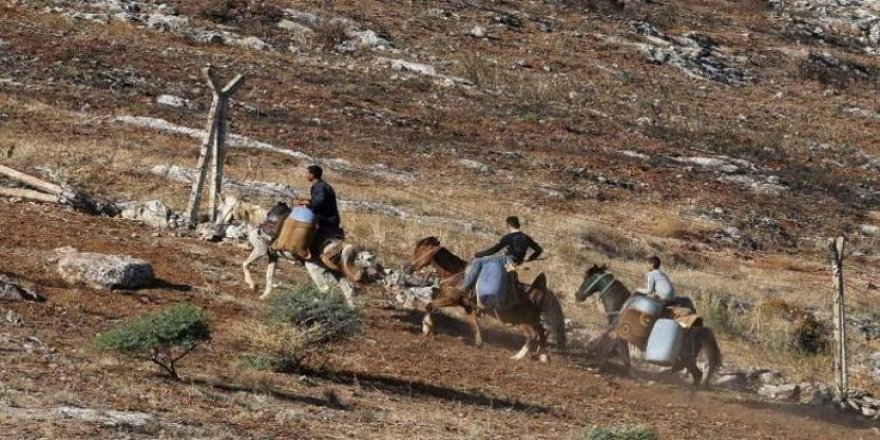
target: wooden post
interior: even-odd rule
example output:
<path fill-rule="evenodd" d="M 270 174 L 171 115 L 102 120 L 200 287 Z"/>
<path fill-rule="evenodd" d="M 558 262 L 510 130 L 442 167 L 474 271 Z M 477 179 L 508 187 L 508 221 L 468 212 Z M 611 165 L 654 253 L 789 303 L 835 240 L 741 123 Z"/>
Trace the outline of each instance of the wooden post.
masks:
<path fill-rule="evenodd" d="M 244 83 L 244 77 L 238 74 L 220 93 L 222 99 L 218 110 L 217 127 L 213 144 L 213 150 L 212 173 L 210 197 L 210 212 L 212 221 L 218 221 L 218 213 L 217 211 L 220 195 L 222 191 L 223 169 L 226 156 L 226 148 L 225 141 L 227 130 L 227 116 L 229 101 L 229 97 L 237 91 Z"/>
<path fill-rule="evenodd" d="M 197 167 L 198 173 L 193 183 L 189 204 L 187 209 L 190 225 L 195 226 L 199 220 L 199 207 L 201 203 L 201 193 L 206 179 L 209 165 L 211 167 L 210 216 L 212 221 L 216 219 L 216 202 L 222 187 L 223 160 L 225 159 L 225 141 L 226 131 L 225 124 L 229 97 L 244 83 L 244 78 L 241 74 L 237 76 L 222 90 L 211 65 L 202 70 L 213 96 L 211 108 L 208 115 L 205 132 L 205 137 L 201 145 L 199 161 Z"/>
<path fill-rule="evenodd" d="M 845 238 L 841 236 L 834 239 L 829 240 L 829 248 L 831 252 L 832 274 L 834 293 L 832 305 L 833 309 L 835 348 L 835 378 L 838 391 L 843 398 L 848 389 L 848 378 L 846 324 L 843 275 L 843 261 Z"/>

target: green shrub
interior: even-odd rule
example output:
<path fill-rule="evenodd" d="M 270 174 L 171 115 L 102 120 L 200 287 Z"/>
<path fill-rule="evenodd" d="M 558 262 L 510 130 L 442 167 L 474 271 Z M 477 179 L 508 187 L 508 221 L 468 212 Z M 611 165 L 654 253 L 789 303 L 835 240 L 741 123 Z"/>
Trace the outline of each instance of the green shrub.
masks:
<path fill-rule="evenodd" d="M 208 326 L 207 317 L 203 310 L 189 303 L 184 303 L 155 312 L 126 320 L 111 331 L 97 337 L 93 344 L 100 349 L 115 351 L 127 356 L 146 359 L 156 364 L 176 379 L 179 378 L 176 368 L 176 363 L 193 350 L 201 343 L 210 339 L 210 330 Z"/>
<path fill-rule="evenodd" d="M 324 347 L 324 343 L 342 340 L 359 332 L 363 326 L 358 310 L 348 304 L 342 294 L 337 291 L 322 293 L 310 283 L 271 297 L 265 308 L 266 315 L 263 323 L 243 323 L 239 325 L 236 332 L 240 344 L 246 351 L 241 360 L 244 365 L 258 369 L 272 369 L 278 371 L 297 371 L 305 359 Z"/>
<path fill-rule="evenodd" d="M 584 436 L 586 440 L 657 440 L 657 435 L 651 430 L 641 426 L 623 426 L 612 428 L 608 428 L 593 426 L 586 430 Z"/>
<path fill-rule="evenodd" d="M 310 339 L 314 338 L 318 342 L 326 342 L 343 339 L 359 332 L 362 327 L 362 321 L 357 309 L 348 304 L 344 296 L 337 289 L 323 294 L 313 284 L 304 284 L 291 291 L 286 291 L 271 298 L 266 307 L 266 323 L 271 326 L 286 325 L 293 325 L 301 331 L 311 334 Z"/>

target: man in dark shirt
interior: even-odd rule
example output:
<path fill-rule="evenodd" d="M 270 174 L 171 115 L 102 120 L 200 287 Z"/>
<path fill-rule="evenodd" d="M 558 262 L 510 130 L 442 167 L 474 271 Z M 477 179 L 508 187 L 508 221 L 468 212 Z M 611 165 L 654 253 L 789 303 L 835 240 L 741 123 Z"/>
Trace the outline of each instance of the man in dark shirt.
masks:
<path fill-rule="evenodd" d="M 501 261 L 506 265 L 518 265 L 525 261 L 533 261 L 542 254 L 543 250 L 532 238 L 519 230 L 520 222 L 517 217 L 512 216 L 505 219 L 510 232 L 502 237 L 498 244 L 488 249 L 473 254 L 473 259 L 469 265 L 464 278 L 458 289 L 465 291 L 472 289 L 476 283 L 483 264 L 495 260 Z M 500 256 L 494 255 L 503 250 L 505 254 Z M 529 248 L 533 252 L 526 258 Z"/>
<path fill-rule="evenodd" d="M 344 232 L 342 228 L 335 191 L 332 187 L 322 179 L 323 171 L 321 167 L 316 165 L 312 165 L 306 168 L 306 180 L 312 184 L 310 192 L 310 199 L 300 199 L 295 202 L 296 205 L 308 207 L 315 215 L 316 229 L 310 250 L 314 259 L 319 257 L 326 246 L 327 242 L 331 240 L 344 240 Z"/>

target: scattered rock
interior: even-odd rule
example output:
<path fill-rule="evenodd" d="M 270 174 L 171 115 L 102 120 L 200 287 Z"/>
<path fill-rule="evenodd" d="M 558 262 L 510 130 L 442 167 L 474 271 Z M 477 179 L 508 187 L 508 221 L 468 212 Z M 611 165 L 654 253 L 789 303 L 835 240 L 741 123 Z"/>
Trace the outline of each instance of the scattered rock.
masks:
<path fill-rule="evenodd" d="M 472 37 L 479 38 L 486 38 L 488 34 L 487 30 L 484 26 L 476 25 L 471 29 L 469 33 Z"/>
<path fill-rule="evenodd" d="M 863 224 L 859 226 L 859 231 L 863 234 L 867 235 L 874 236 L 880 235 L 880 226 L 867 224 Z"/>
<path fill-rule="evenodd" d="M 270 49 L 271 47 L 268 43 L 257 37 L 253 36 L 250 36 L 234 40 L 233 41 L 234 44 L 243 47 L 261 51 Z"/>
<path fill-rule="evenodd" d="M 161 32 L 180 33 L 184 33 L 190 30 L 191 26 L 191 22 L 189 18 L 185 17 L 176 16 L 161 13 L 157 14 L 152 14 L 146 17 L 146 24 L 148 28 Z"/>
<path fill-rule="evenodd" d="M 647 155 L 636 151 L 630 150 L 620 150 L 619 153 L 625 156 L 641 160 L 650 160 L 650 156 Z"/>
<path fill-rule="evenodd" d="M 14 326 L 16 326 L 20 325 L 23 321 L 22 317 L 13 310 L 9 309 L 11 310 L 8 310 L 5 318 L 6 322 Z"/>
<path fill-rule="evenodd" d="M 474 160 L 466 159 L 461 159 L 457 162 L 464 167 L 476 170 L 482 173 L 486 173 L 490 172 L 490 167 L 483 163 Z"/>
<path fill-rule="evenodd" d="M 190 101 L 184 98 L 172 95 L 166 95 L 161 95 L 157 97 L 156 102 L 159 104 L 180 108 L 189 106 Z"/>
<path fill-rule="evenodd" d="M 660 64 L 667 64 L 677 67 L 689 76 L 700 79 L 705 79 L 731 85 L 741 84 L 751 81 L 751 77 L 742 69 L 729 66 L 725 60 L 726 51 L 707 35 L 695 32 L 687 32 L 680 37 L 668 36 L 662 33 L 649 23 L 645 22 L 635 22 L 633 28 L 635 33 L 643 36 L 646 43 L 624 43 L 636 46 L 645 56 L 648 60 Z"/>
<path fill-rule="evenodd" d="M 154 275 L 152 265 L 147 261 L 129 256 L 119 255 L 109 255 L 94 253 L 81 253 L 71 248 L 61 248 L 55 250 L 59 257 L 56 269 L 66 283 L 73 285 L 84 285 L 91 288 L 100 289 L 135 289 L 143 286 L 153 281 Z"/>
<path fill-rule="evenodd" d="M 141 221 L 150 226 L 156 228 L 165 228 L 171 226 L 176 226 L 176 217 L 168 207 L 158 200 L 153 200 L 140 204 L 133 204 L 123 209 L 121 215 L 122 218 Z"/>
<path fill-rule="evenodd" d="M 758 390 L 758 394 L 775 400 L 792 401 L 798 400 L 800 395 L 800 386 L 795 384 L 785 384 L 781 385 L 763 385 Z"/>
<path fill-rule="evenodd" d="M 831 405 L 833 401 L 833 394 L 830 389 L 826 385 L 819 383 L 803 383 L 799 385 L 800 390 L 799 399 L 799 403 L 810 406 L 821 407 Z"/>
<path fill-rule="evenodd" d="M 749 383 L 745 373 L 729 373 L 727 374 L 722 374 L 716 375 L 713 381 L 713 385 L 717 387 L 741 391 L 749 389 Z"/>
<path fill-rule="evenodd" d="M 305 44 L 314 34 L 314 30 L 307 26 L 292 20 L 282 19 L 277 26 L 281 29 L 289 33 L 292 38 L 301 44 Z"/>
<path fill-rule="evenodd" d="M 4 275 L 0 275 L 0 300 L 17 301 L 30 301 L 41 302 L 45 300 L 45 297 L 34 291 L 23 287 L 12 279 Z"/>

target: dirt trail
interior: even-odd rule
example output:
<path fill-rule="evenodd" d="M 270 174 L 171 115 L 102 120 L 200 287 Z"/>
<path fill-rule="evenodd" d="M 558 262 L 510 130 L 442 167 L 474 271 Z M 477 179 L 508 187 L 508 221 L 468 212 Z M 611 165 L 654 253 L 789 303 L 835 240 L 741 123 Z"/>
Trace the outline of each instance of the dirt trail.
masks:
<path fill-rule="evenodd" d="M 301 380 L 298 375 L 254 372 L 236 366 L 235 325 L 260 314 L 255 296 L 241 287 L 237 264 L 245 250 L 172 237 L 154 236 L 154 231 L 130 222 L 89 217 L 41 206 L 0 202 L 0 230 L 13 232 L 0 240 L 0 272 L 34 284 L 50 298 L 46 304 L 4 303 L 4 307 L 23 317 L 21 326 L 0 325 L 0 336 L 13 342 L 36 336 L 44 348 L 0 353 L 0 400 L 28 409 L 59 404 L 151 413 L 210 437 L 268 436 L 295 438 L 575 438 L 590 424 L 640 423 L 656 429 L 663 438 L 875 438 L 871 423 L 824 410 L 765 403 L 747 395 L 718 391 L 694 390 L 684 384 L 660 384 L 592 372 L 582 354 L 556 355 L 549 364 L 508 360 L 522 341 L 513 329 L 486 322 L 488 346 L 480 351 L 470 345 L 467 326 L 451 317 L 439 320 L 439 336 L 425 340 L 419 333 L 420 312 L 393 308 L 377 289 L 363 298 L 368 327 L 365 335 L 341 346 L 330 347 L 325 362 Z M 85 348 L 89 339 L 122 318 L 186 299 L 208 308 L 216 334 L 210 349 L 199 351 L 182 367 L 191 384 L 171 383 L 152 374 L 151 366 L 102 356 Z M 135 292 L 106 293 L 65 287 L 45 258 L 51 249 L 67 245 L 90 251 L 132 254 L 152 261 L 163 284 Z M 73 437 L 119 434 L 119 429 L 69 420 L 56 422 L 17 420 L 0 415 L 0 426 L 15 438 L 63 432 Z M 287 265 L 279 271 L 284 279 L 303 274 Z M 133 436 L 158 436 L 157 431 L 135 432 Z"/>

